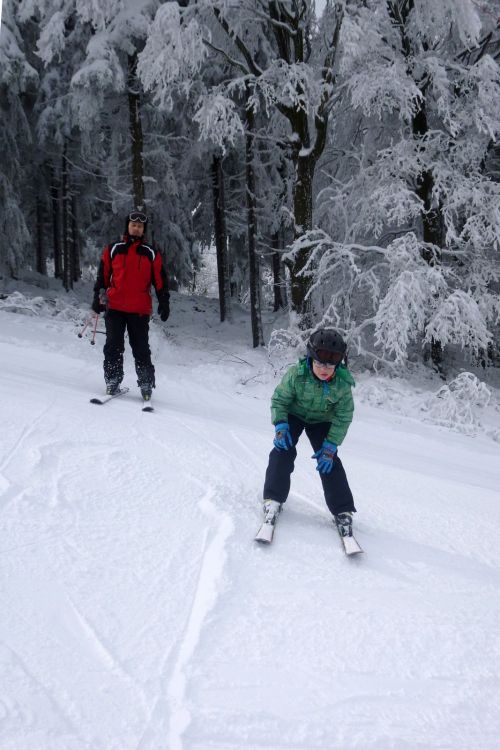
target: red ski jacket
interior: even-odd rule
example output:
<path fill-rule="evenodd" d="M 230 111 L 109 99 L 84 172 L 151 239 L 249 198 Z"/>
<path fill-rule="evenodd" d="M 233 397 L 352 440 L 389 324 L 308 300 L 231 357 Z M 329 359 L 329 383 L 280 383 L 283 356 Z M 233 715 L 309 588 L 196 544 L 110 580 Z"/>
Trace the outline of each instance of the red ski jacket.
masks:
<path fill-rule="evenodd" d="M 98 292 L 102 289 L 106 290 L 108 308 L 124 312 L 143 314 L 152 314 L 151 285 L 155 288 L 159 301 L 169 299 L 166 274 L 160 253 L 144 243 L 141 239 L 135 240 L 127 237 L 126 241 L 117 242 L 105 247 L 99 268 L 94 291 Z"/>

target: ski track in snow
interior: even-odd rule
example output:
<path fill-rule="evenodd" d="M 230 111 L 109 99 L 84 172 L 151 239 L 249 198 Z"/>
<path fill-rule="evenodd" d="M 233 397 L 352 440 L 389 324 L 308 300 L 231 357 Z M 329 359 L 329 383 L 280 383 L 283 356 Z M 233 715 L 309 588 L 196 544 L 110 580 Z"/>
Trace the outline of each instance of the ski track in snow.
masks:
<path fill-rule="evenodd" d="M 206 619 L 221 593 L 221 584 L 226 556 L 226 543 L 235 528 L 228 514 L 223 514 L 214 502 L 216 490 L 212 488 L 207 491 L 199 502 L 200 511 L 205 514 L 215 528 L 214 531 L 207 530 L 203 546 L 204 550 L 201 563 L 200 572 L 186 629 L 182 637 L 182 643 L 172 673 L 167 692 L 169 711 L 169 726 L 167 746 L 170 750 L 183 750 L 182 737 L 191 720 L 191 714 L 188 704 L 188 692 L 189 668 L 196 651 Z"/>
<path fill-rule="evenodd" d="M 360 406 L 342 455 L 357 502 L 356 533 L 366 554 L 348 561 L 326 508 L 307 439 L 301 440 L 290 495 L 269 549 L 252 543 L 261 517 L 260 502 L 264 472 L 272 441 L 268 401 L 274 382 L 242 388 L 241 382 L 268 366 L 262 353 L 237 348 L 238 324 L 220 329 L 236 339 L 224 353 L 216 340 L 216 323 L 203 339 L 182 296 L 177 305 L 187 307 L 186 317 L 177 322 L 175 304 L 166 339 L 159 328 L 151 327 L 158 379 L 154 416 L 141 413 L 128 350 L 126 380 L 132 392 L 99 410 L 87 402 L 101 388 L 101 348 L 82 347 L 64 323 L 0 313 L 0 385 L 8 394 L 21 382 L 24 399 L 5 399 L 0 405 L 5 430 L 0 435 L 0 598 L 0 748 L 6 750 L 368 750 L 497 750 L 499 733 L 500 645 L 496 635 L 500 618 L 499 472 L 496 445 L 483 438 L 474 440 Z M 54 330 L 66 347 L 54 352 Z"/>

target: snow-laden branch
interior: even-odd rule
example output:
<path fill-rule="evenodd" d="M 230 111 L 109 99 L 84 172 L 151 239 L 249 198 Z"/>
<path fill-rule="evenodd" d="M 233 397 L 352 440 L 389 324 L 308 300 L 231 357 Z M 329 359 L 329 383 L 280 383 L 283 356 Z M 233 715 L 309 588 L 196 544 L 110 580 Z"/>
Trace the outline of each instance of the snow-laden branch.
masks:
<path fill-rule="evenodd" d="M 51 17 L 43 28 L 37 43 L 37 54 L 46 66 L 55 58 L 60 56 L 66 45 L 65 32 L 65 15 L 60 11 L 56 11 Z"/>
<path fill-rule="evenodd" d="M 216 90 L 199 98 L 197 111 L 193 119 L 200 126 L 200 139 L 210 141 L 224 150 L 228 144 L 233 144 L 237 137 L 244 134 L 244 126 L 241 120 L 234 102 Z"/>
<path fill-rule="evenodd" d="M 149 30 L 149 34 L 144 50 L 138 57 L 137 72 L 143 83 L 145 89 L 152 92 L 159 107 L 169 110 L 173 107 L 173 93 L 179 89 L 186 95 L 192 87 L 194 77 L 199 71 L 207 56 L 207 50 L 204 41 L 208 34 L 198 23 L 196 19 L 188 21 L 183 19 L 177 3 L 164 3 L 159 8 Z"/>
<path fill-rule="evenodd" d="M 492 340 L 491 335 L 478 305 L 470 293 L 460 290 L 456 290 L 440 303 L 427 325 L 424 340 L 429 343 L 433 339 L 440 341 L 442 345 L 455 344 L 462 348 L 467 348 L 476 355 L 481 351 L 485 351 Z"/>
<path fill-rule="evenodd" d="M 12 93 L 19 93 L 24 91 L 31 85 L 35 84 L 38 80 L 38 74 L 33 66 L 29 63 L 25 54 L 21 48 L 22 40 L 16 29 L 11 29 L 5 22 L 5 17 L 2 25 L 0 36 L 0 84 L 7 86 Z"/>

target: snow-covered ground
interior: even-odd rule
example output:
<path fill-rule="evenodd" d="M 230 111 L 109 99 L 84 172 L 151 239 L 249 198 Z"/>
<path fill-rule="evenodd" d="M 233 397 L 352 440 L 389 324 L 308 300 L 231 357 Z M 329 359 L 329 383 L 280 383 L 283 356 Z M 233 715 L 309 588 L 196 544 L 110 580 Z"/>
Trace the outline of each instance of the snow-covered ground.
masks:
<path fill-rule="evenodd" d="M 126 354 L 126 381 L 132 392 L 103 407 L 91 405 L 88 398 L 102 391 L 102 334 L 95 347 L 75 335 L 85 306 L 71 306 L 71 296 L 48 300 L 9 296 L 0 307 L 0 604 L 0 750 L 455 750 L 497 750 L 500 736 L 500 475 L 497 396 L 482 408 L 489 428 L 460 431 L 424 422 L 429 410 L 415 408 L 418 392 L 398 382 L 359 376 L 356 417 L 341 452 L 357 503 L 356 530 L 366 554 L 347 560 L 324 505 L 310 447 L 302 440 L 290 495 L 271 548 L 258 547 L 252 539 L 260 520 L 260 493 L 273 433 L 269 420 L 269 399 L 279 374 L 265 351 L 249 349 L 249 322 L 239 310 L 232 325 L 217 323 L 217 301 L 175 295 L 168 324 L 153 326 L 151 340 L 157 372 L 154 414 L 141 413 L 129 349 Z"/>

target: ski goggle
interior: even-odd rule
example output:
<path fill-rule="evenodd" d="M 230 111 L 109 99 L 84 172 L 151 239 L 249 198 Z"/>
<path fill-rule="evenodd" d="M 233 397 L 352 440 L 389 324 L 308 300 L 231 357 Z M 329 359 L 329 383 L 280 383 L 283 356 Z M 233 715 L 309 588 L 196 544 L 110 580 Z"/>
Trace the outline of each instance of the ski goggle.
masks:
<path fill-rule="evenodd" d="M 319 349 L 314 351 L 314 359 L 321 364 L 330 365 L 337 365 L 341 362 L 344 357 L 344 352 L 329 351 L 324 349 Z"/>
<path fill-rule="evenodd" d="M 130 221 L 135 222 L 139 222 L 144 224 L 147 223 L 147 216 L 143 213 L 134 211 L 129 214 L 128 219 Z"/>

